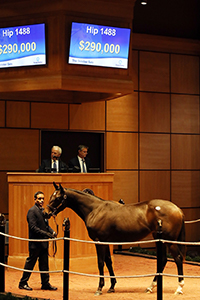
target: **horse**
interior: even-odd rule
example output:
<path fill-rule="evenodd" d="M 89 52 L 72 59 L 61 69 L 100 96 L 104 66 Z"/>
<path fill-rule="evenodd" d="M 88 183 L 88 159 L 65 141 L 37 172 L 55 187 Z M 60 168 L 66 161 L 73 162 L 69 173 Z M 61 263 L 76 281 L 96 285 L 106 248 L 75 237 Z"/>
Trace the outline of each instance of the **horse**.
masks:
<path fill-rule="evenodd" d="M 185 230 L 184 215 L 181 209 L 173 203 L 167 200 L 155 199 L 135 204 L 126 204 L 122 205 L 113 201 L 108 201 L 87 193 L 78 190 L 67 188 L 63 188 L 61 184 L 57 185 L 54 181 L 55 192 L 50 197 L 49 203 L 46 206 L 44 212 L 47 217 L 55 216 L 67 207 L 72 209 L 84 222 L 88 232 L 89 237 L 94 241 L 107 242 L 132 242 L 141 240 L 151 233 L 154 239 L 156 236 L 159 224 L 162 225 L 162 239 L 185 242 Z M 104 264 L 105 262 L 112 280 L 108 293 L 115 292 L 116 279 L 112 265 L 112 261 L 110 253 L 109 245 L 95 244 L 96 248 L 99 272 L 100 276 L 99 280 L 99 284 L 95 295 L 101 295 L 104 284 Z M 183 294 L 182 289 L 184 285 L 183 268 L 183 263 L 186 252 L 186 248 L 184 244 L 168 243 L 163 243 L 162 272 L 167 262 L 167 246 L 174 259 L 178 273 L 178 287 L 175 294 Z M 151 284 L 146 290 L 149 294 L 157 284 L 157 277 L 155 276 Z"/>

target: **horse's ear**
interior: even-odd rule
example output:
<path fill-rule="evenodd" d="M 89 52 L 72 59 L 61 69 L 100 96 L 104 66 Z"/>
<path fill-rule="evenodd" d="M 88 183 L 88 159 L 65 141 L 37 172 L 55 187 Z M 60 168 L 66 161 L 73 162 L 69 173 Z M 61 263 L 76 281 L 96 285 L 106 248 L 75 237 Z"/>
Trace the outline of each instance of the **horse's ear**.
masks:
<path fill-rule="evenodd" d="M 61 184 L 59 184 L 59 188 L 62 194 L 63 192 L 64 194 L 64 190 Z"/>
<path fill-rule="evenodd" d="M 59 188 L 59 187 L 54 181 L 53 184 L 56 190 L 60 189 Z"/>

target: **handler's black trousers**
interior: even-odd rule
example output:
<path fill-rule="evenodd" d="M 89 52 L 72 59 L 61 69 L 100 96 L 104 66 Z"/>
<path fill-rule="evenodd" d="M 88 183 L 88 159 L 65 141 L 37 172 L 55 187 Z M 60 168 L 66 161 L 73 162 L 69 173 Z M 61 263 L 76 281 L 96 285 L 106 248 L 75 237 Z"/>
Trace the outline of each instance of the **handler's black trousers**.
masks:
<path fill-rule="evenodd" d="M 39 264 L 39 270 L 42 271 L 49 271 L 48 256 L 48 249 L 40 248 L 38 249 L 30 249 L 29 252 L 29 256 L 26 260 L 25 264 L 24 269 L 30 270 L 34 270 L 33 269 L 38 258 Z M 21 279 L 19 284 L 21 285 L 25 285 L 29 279 L 31 274 L 31 272 L 28 272 L 24 271 Z M 49 281 L 49 273 L 40 273 L 41 278 L 41 282 L 42 286 L 45 286 Z"/>

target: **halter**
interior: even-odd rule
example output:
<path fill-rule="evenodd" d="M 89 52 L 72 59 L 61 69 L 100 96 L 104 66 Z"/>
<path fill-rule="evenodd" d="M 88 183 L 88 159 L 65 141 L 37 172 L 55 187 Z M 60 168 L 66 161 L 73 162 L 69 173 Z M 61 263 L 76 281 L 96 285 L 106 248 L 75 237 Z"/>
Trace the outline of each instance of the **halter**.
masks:
<path fill-rule="evenodd" d="M 65 200 L 67 199 L 67 195 L 65 194 L 66 195 L 62 196 L 63 198 L 60 204 L 56 207 L 50 206 L 52 205 L 47 204 L 47 207 L 49 207 L 52 213 L 52 216 L 56 216 L 56 213 L 59 208 L 63 205 Z"/>

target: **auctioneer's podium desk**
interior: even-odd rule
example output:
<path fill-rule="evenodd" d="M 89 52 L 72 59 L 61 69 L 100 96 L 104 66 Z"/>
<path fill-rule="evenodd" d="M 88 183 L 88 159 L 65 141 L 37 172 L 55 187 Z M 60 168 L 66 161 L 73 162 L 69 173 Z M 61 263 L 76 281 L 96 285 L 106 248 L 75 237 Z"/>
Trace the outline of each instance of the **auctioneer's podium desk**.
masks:
<path fill-rule="evenodd" d="M 61 183 L 63 187 L 81 190 L 88 188 L 92 189 L 97 196 L 107 200 L 113 200 L 113 173 L 77 173 L 60 173 L 56 174 L 46 173 L 13 173 L 9 172 L 7 175 L 9 194 L 9 235 L 24 238 L 28 238 L 28 224 L 26 218 L 29 208 L 34 205 L 34 193 L 38 191 L 43 191 L 45 195 L 44 207 L 48 203 L 50 196 L 54 191 L 53 180 L 58 184 Z M 70 241 L 70 270 L 82 272 L 87 270 L 88 272 L 97 270 L 97 263 L 95 245 L 90 243 L 74 242 Z M 63 237 L 64 233 L 62 228 L 62 224 L 65 217 L 69 217 L 70 221 L 70 237 L 72 238 L 84 240 L 90 240 L 84 223 L 71 209 L 66 208 L 63 212 L 59 213 L 56 219 L 59 227 L 58 237 Z M 9 264 L 18 267 L 23 268 L 25 260 L 28 254 L 28 242 L 16 239 L 9 238 L 9 256 L 8 260 Z M 63 240 L 60 241 L 57 241 L 57 253 L 55 259 L 50 258 L 50 270 L 63 270 Z M 50 226 L 56 231 L 56 226 L 52 217 L 49 221 Z M 53 253 L 52 244 L 50 241 L 49 249 L 50 255 Z"/>

